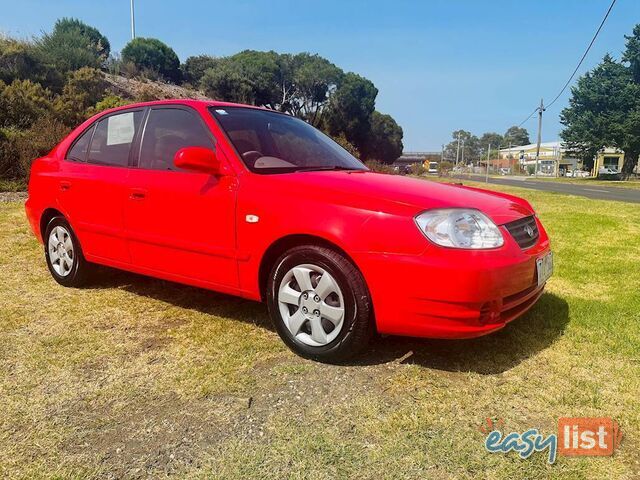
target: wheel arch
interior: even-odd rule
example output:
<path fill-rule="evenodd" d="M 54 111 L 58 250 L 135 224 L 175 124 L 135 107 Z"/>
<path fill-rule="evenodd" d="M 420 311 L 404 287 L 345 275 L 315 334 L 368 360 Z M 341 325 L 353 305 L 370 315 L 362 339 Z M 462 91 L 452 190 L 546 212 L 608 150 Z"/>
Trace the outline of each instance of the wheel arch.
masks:
<path fill-rule="evenodd" d="M 40 218 L 39 224 L 40 234 L 41 238 L 45 241 L 46 228 L 50 221 L 56 216 L 60 216 L 66 219 L 65 215 L 59 210 L 55 208 L 49 207 L 44 210 Z"/>
<path fill-rule="evenodd" d="M 351 262 L 359 271 L 368 289 L 366 279 L 361 269 L 352 257 L 342 248 L 334 242 L 319 236 L 308 234 L 290 234 L 274 241 L 267 249 L 263 255 L 259 266 L 258 277 L 260 295 L 262 300 L 266 300 L 266 289 L 268 276 L 275 262 L 283 253 L 292 248 L 307 245 L 321 246 L 330 249 L 339 253 Z"/>

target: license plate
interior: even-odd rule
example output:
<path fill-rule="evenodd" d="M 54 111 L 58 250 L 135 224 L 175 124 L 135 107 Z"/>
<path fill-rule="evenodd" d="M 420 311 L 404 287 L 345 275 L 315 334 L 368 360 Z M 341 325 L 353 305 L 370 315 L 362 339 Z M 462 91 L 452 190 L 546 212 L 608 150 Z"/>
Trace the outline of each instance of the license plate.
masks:
<path fill-rule="evenodd" d="M 551 251 L 543 257 L 536 259 L 537 277 L 537 281 L 538 287 L 542 286 L 552 276 L 553 270 L 553 255 Z"/>

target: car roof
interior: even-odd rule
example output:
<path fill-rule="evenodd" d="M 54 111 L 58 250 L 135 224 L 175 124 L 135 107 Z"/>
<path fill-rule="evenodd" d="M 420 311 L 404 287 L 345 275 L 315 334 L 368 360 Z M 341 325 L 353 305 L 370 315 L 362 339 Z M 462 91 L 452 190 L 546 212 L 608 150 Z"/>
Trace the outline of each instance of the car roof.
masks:
<path fill-rule="evenodd" d="M 100 115 L 121 110 L 139 107 L 145 107 L 161 105 L 183 105 L 193 107 L 203 106 L 206 107 L 238 107 L 269 111 L 278 113 L 282 113 L 264 107 L 260 107 L 253 105 L 235 103 L 211 100 L 203 100 L 191 99 L 178 98 L 174 99 L 170 99 L 131 103 L 126 105 L 106 110 L 100 113 Z"/>

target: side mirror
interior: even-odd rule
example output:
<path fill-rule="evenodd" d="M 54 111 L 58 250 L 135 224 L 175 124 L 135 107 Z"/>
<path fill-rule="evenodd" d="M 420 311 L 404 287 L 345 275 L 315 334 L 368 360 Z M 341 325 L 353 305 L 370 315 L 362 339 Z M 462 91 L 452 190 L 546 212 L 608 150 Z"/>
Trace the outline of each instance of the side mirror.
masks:
<path fill-rule="evenodd" d="M 224 175 L 226 171 L 218 160 L 214 151 L 208 148 L 192 146 L 183 148 L 177 151 L 174 157 L 174 165 L 179 168 L 184 170 L 202 173 L 206 173 L 218 176 Z"/>

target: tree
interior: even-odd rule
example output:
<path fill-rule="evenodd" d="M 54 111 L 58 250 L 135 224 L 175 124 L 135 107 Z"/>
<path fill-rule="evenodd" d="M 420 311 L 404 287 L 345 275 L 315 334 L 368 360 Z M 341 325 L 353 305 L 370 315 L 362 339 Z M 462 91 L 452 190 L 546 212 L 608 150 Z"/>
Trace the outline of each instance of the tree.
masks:
<path fill-rule="evenodd" d="M 194 86 L 197 86 L 200 82 L 206 70 L 210 68 L 214 68 L 216 64 L 216 58 L 209 55 L 200 55 L 196 56 L 191 56 L 187 58 L 182 67 L 183 81 L 188 82 Z"/>
<path fill-rule="evenodd" d="M 365 159 L 375 159 L 387 164 L 391 164 L 402 154 L 403 148 L 403 130 L 390 115 L 383 114 L 375 110 L 371 116 L 369 138 L 365 145 L 363 154 Z"/>
<path fill-rule="evenodd" d="M 371 82 L 354 74 L 347 78 L 341 69 L 321 56 L 307 53 L 301 53 L 289 58 L 281 58 L 280 64 L 282 76 L 282 90 L 285 91 L 289 81 L 289 93 L 281 104 L 281 109 L 306 120 L 314 126 L 320 126 L 323 121 L 323 115 L 329 104 L 331 97 L 336 93 L 338 86 L 346 80 L 347 88 L 356 88 L 357 83 L 362 89 L 362 98 L 367 104 L 372 103 L 368 116 L 372 113 L 377 91 Z M 345 130 L 345 136 L 350 139 Z M 370 87 L 374 89 L 374 94 Z M 363 92 L 368 89 L 368 93 Z"/>
<path fill-rule="evenodd" d="M 85 67 L 98 67 L 107 59 L 110 49 L 109 41 L 98 30 L 75 19 L 64 18 L 57 21 L 52 32 L 44 35 L 36 43 L 46 60 L 63 73 Z"/>
<path fill-rule="evenodd" d="M 215 67 L 206 70 L 201 80 L 200 85 L 207 96 L 217 100 L 249 104 L 254 103 L 255 97 L 252 86 L 248 78 L 244 76 L 239 66 L 228 58 L 218 59 Z"/>
<path fill-rule="evenodd" d="M 177 83 L 181 80 L 180 62 L 174 50 L 158 39 L 138 37 L 130 41 L 123 49 L 121 53 L 122 61 L 126 63 L 129 62 L 135 65 L 139 70 L 154 73 L 162 77 L 167 80 Z"/>
<path fill-rule="evenodd" d="M 524 128 L 516 126 L 511 126 L 505 133 L 503 139 L 504 144 L 507 145 L 521 146 L 531 144 L 528 131 Z"/>
<path fill-rule="evenodd" d="M 478 137 L 465 130 L 457 130 L 452 133 L 452 141 L 444 147 L 444 155 L 447 160 L 454 162 L 457 160 L 461 163 L 467 164 L 477 162 L 481 159 L 481 153 L 480 142 Z M 459 146 L 459 155 L 458 152 L 458 144 Z"/>
<path fill-rule="evenodd" d="M 366 145 L 371 127 L 371 117 L 375 107 L 375 101 L 378 91 L 372 82 L 352 72 L 345 74 L 335 93 L 331 97 L 325 121 L 325 127 L 332 136 L 337 136 L 343 133 L 346 139 L 360 151 L 366 150 Z"/>
<path fill-rule="evenodd" d="M 613 59 L 610 55 L 606 55 L 600 64 L 580 78 L 572 90 L 572 96 L 569 101 L 569 106 L 562 111 L 560 116 L 561 122 L 565 127 L 560 134 L 570 151 L 585 159 L 593 158 L 598 151 L 604 147 L 613 147 L 621 149 L 625 152 L 624 174 L 629 174 L 633 169 L 640 153 L 640 90 L 639 83 L 634 82 L 632 69 Z"/>
<path fill-rule="evenodd" d="M 505 145 L 503 136 L 497 133 L 493 132 L 487 132 L 482 135 L 479 140 L 480 149 L 482 157 L 486 157 L 488 147 L 491 146 L 491 152 L 496 152 L 498 148 L 499 148 Z"/>

